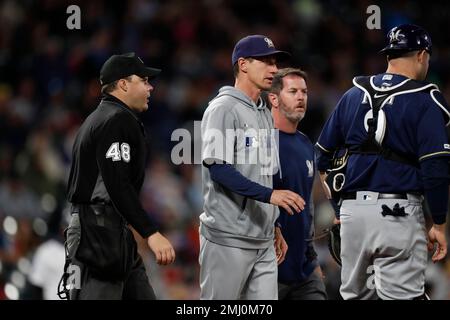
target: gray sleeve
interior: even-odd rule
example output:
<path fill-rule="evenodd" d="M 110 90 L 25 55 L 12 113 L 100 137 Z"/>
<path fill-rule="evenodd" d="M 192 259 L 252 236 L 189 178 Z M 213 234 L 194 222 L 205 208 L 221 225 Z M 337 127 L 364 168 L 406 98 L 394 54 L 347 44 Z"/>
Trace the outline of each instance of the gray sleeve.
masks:
<path fill-rule="evenodd" d="M 204 114 L 201 125 L 202 147 L 202 163 L 211 164 L 216 160 L 230 164 L 234 163 L 235 146 L 236 136 L 236 121 L 235 114 L 227 106 L 219 104 L 211 105 L 207 109 Z"/>

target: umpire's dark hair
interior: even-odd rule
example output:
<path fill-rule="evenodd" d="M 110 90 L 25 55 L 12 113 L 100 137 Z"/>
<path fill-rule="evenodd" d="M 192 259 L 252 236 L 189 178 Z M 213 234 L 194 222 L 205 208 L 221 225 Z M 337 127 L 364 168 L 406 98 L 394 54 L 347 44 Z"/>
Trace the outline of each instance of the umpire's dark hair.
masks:
<path fill-rule="evenodd" d="M 106 84 L 101 87 L 101 93 L 104 94 L 108 94 L 115 90 L 117 87 L 118 81 L 121 79 L 114 81 L 110 83 Z M 123 78 L 129 81 L 131 81 L 132 76 L 128 76 L 128 77 Z"/>
<path fill-rule="evenodd" d="M 307 81 L 307 73 L 304 71 L 298 68 L 292 68 L 288 67 L 290 68 L 285 68 L 278 70 L 278 71 L 274 76 L 270 90 L 269 89 L 270 93 L 279 94 L 283 88 L 283 78 L 289 75 L 295 75 L 300 77 Z"/>

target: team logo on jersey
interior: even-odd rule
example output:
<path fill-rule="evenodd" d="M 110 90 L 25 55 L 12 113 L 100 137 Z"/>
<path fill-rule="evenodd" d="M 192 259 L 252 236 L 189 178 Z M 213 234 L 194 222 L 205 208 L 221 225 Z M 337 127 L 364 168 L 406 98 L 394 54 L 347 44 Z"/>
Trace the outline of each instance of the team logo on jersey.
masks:
<path fill-rule="evenodd" d="M 306 160 L 306 165 L 308 169 L 308 177 L 313 177 L 314 173 L 314 169 L 313 162 L 312 160 Z"/>
<path fill-rule="evenodd" d="M 267 44 L 269 48 L 274 48 L 274 44 L 273 44 L 272 40 L 267 37 L 265 37 L 264 40 Z"/>
<path fill-rule="evenodd" d="M 450 149 L 450 144 L 444 144 L 444 149 Z"/>

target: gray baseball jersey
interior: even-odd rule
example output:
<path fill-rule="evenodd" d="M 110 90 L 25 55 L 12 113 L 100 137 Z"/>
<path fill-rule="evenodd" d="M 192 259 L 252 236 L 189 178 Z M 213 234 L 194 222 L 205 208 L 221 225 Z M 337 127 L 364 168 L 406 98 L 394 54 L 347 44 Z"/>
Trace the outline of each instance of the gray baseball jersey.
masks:
<path fill-rule="evenodd" d="M 220 89 L 218 94 L 210 103 L 204 114 L 201 127 L 202 139 L 202 163 L 210 163 L 215 160 L 225 161 L 247 178 L 266 187 L 272 188 L 272 175 L 278 168 L 277 151 L 270 148 L 276 148 L 273 138 L 273 121 L 270 111 L 261 98 L 257 105 L 239 90 L 230 86 L 225 86 Z M 255 249 L 267 248 L 273 244 L 273 237 L 274 223 L 279 214 L 278 208 L 270 204 L 257 201 L 234 193 L 211 180 L 209 169 L 203 165 L 202 170 L 204 204 L 204 211 L 200 216 L 200 233 L 207 239 L 218 244 L 240 248 Z"/>

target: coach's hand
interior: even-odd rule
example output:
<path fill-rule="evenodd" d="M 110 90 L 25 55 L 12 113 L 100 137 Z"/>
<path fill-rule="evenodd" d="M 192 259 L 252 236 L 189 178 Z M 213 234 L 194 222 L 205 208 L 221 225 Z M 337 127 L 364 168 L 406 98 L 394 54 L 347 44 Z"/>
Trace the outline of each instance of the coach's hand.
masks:
<path fill-rule="evenodd" d="M 175 259 L 175 252 L 169 240 L 162 235 L 158 232 L 157 232 L 148 237 L 147 241 L 148 245 L 155 255 L 157 263 L 163 265 L 167 265 L 172 263 Z"/>
<path fill-rule="evenodd" d="M 305 206 L 305 202 L 303 198 L 296 193 L 288 190 L 273 190 L 270 200 L 271 204 L 279 206 L 286 210 L 288 214 L 293 215 L 294 213 L 291 208 L 292 208 L 298 213 L 303 210 Z"/>
<path fill-rule="evenodd" d="M 433 224 L 433 225 L 428 234 L 428 251 L 432 251 L 436 242 L 437 244 L 436 249 L 432 257 L 432 262 L 436 262 L 443 259 L 446 256 L 447 252 L 446 230 L 446 223 L 439 225 Z"/>
<path fill-rule="evenodd" d="M 274 245 L 276 254 L 277 262 L 278 265 L 282 263 L 285 259 L 286 254 L 288 249 L 288 246 L 283 236 L 279 227 L 275 227 L 275 232 Z"/>

